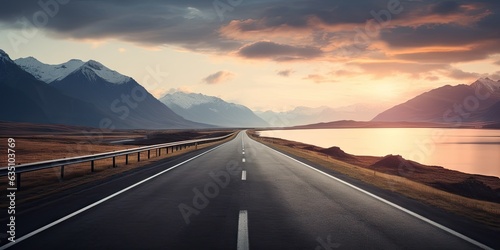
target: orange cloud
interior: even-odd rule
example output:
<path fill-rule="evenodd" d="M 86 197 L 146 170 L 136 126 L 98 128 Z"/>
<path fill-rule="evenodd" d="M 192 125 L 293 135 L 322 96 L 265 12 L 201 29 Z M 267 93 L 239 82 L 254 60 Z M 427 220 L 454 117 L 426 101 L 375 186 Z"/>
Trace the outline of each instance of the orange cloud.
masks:
<path fill-rule="evenodd" d="M 232 78 L 235 74 L 231 72 L 225 71 L 219 71 L 204 78 L 203 77 L 203 82 L 207 83 L 208 84 L 218 84 L 228 80 Z"/>

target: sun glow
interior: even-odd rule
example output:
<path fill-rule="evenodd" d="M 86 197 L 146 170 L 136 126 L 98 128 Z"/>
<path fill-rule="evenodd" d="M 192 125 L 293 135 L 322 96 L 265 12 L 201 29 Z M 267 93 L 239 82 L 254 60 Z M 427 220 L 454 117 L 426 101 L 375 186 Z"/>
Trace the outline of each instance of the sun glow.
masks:
<path fill-rule="evenodd" d="M 382 84 L 373 85 L 370 89 L 374 97 L 379 97 L 382 99 L 391 99 L 397 96 L 398 92 L 394 84 L 386 83 L 380 83 Z"/>

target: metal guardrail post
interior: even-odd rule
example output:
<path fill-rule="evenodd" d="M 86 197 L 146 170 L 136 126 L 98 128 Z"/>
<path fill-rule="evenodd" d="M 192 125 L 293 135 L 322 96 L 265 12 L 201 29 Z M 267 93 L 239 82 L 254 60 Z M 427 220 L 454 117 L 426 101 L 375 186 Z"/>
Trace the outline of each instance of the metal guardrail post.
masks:
<path fill-rule="evenodd" d="M 116 165 L 115 162 L 116 164 L 115 158 L 117 157 L 113 156 L 113 168 L 117 167 L 116 166 Z"/>
<path fill-rule="evenodd" d="M 129 155 L 128 154 L 124 155 L 126 156 L 126 160 L 125 164 L 128 165 L 129 157 Z"/>
<path fill-rule="evenodd" d="M 150 159 L 150 156 L 151 150 L 148 150 L 148 159 Z"/>
<path fill-rule="evenodd" d="M 138 157 L 137 155 L 137 161 L 140 162 L 140 156 L 141 152 L 139 152 L 137 153 Z"/>
<path fill-rule="evenodd" d="M 64 167 L 66 166 L 62 165 L 60 171 L 60 179 L 62 180 L 64 177 Z"/>
<path fill-rule="evenodd" d="M 94 164 L 94 160 L 92 160 L 91 163 L 91 172 L 94 172 L 95 171 Z"/>

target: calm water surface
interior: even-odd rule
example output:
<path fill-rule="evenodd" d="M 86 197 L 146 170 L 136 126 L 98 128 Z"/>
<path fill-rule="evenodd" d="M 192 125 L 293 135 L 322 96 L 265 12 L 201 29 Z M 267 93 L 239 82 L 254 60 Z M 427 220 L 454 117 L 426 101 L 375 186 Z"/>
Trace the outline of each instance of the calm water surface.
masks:
<path fill-rule="evenodd" d="M 274 137 L 301 142 L 327 148 L 337 146 L 348 153 L 356 155 L 363 155 L 384 156 L 390 154 L 398 154 L 406 158 L 428 165 L 435 165 L 468 173 L 490 175 L 500 177 L 500 130 L 466 129 L 406 128 L 357 128 L 355 129 L 324 129 L 302 130 L 277 130 L 260 132 L 262 136 Z"/>

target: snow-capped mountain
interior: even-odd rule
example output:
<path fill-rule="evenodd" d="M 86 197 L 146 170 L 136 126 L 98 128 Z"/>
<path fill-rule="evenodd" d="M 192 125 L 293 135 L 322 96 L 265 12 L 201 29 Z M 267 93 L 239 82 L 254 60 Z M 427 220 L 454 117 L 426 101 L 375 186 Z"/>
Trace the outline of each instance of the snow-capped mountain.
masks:
<path fill-rule="evenodd" d="M 25 58 L 20 58 L 13 61 L 18 65 L 24 70 L 33 75 L 37 79 L 47 83 L 50 83 L 56 80 L 59 80 L 65 77 L 78 68 L 82 66 L 84 62 L 80 60 L 73 59 L 65 63 L 54 65 L 45 64 L 32 57 Z"/>
<path fill-rule="evenodd" d="M 301 106 L 289 111 L 281 112 L 268 111 L 262 112 L 256 112 L 257 115 L 266 121 L 272 126 L 281 127 L 294 126 L 312 124 L 323 122 L 329 122 L 341 120 L 349 120 L 364 121 L 369 120 L 386 108 L 388 106 L 378 105 L 355 104 L 347 106 L 334 108 L 323 106 L 314 108 Z"/>
<path fill-rule="evenodd" d="M 160 98 L 160 102 L 161 101 L 168 106 L 171 105 L 176 105 L 184 109 L 188 109 L 194 106 L 209 103 L 225 102 L 221 99 L 216 97 L 211 96 L 207 96 L 199 93 L 192 93 L 176 92 L 174 93 L 165 95 L 164 97 Z"/>
<path fill-rule="evenodd" d="M 98 127 L 103 118 L 108 118 L 116 126 L 124 126 L 121 120 L 99 109 L 93 104 L 67 96 L 62 93 L 53 87 L 37 79 L 14 63 L 4 51 L 0 50 L 0 93 L 2 93 L 2 98 L 0 98 L 0 106 L 7 107 L 0 112 L 0 120 L 4 121 L 72 125 Z"/>
<path fill-rule="evenodd" d="M 0 49 L 0 61 L 5 62 L 12 61 L 7 53 Z"/>
<path fill-rule="evenodd" d="M 500 110 L 498 110 L 500 99 L 500 83 L 487 78 L 482 78 L 469 85 L 464 84 L 453 86 L 448 85 L 431 90 L 411 99 L 404 103 L 395 106 L 381 113 L 374 118 L 373 121 L 380 121 L 399 122 L 403 121 L 412 122 L 431 122 L 460 124 L 464 123 L 489 122 L 500 122 Z"/>
<path fill-rule="evenodd" d="M 97 76 L 111 83 L 118 84 L 124 83 L 130 80 L 130 78 L 106 67 L 97 61 L 91 60 L 84 62 L 77 59 L 73 59 L 65 63 L 54 65 L 45 64 L 32 57 L 16 59 L 15 62 L 22 68 L 40 80 L 49 83 L 60 80 L 66 77 L 74 71 L 81 68 L 87 76 L 89 80 L 96 81 Z"/>
<path fill-rule="evenodd" d="M 177 128 L 198 128 L 207 127 L 207 125 L 193 122 L 185 119 L 178 115 L 163 104 L 152 95 L 132 78 L 122 75 L 115 71 L 109 69 L 100 63 L 92 60 L 85 63 L 81 66 L 62 79 L 51 82 L 50 84 L 62 92 L 77 99 L 89 101 L 104 110 L 110 111 L 114 115 L 125 121 L 131 128 L 154 129 Z"/>
<path fill-rule="evenodd" d="M 490 78 L 481 78 L 470 85 L 475 88 L 485 87 L 488 92 L 492 92 L 491 93 L 500 91 L 500 80 L 498 81 L 491 80 Z"/>
<path fill-rule="evenodd" d="M 45 85 L 44 89 L 51 89 L 68 98 L 91 105 L 100 112 L 88 112 L 84 114 L 75 111 L 75 114 L 68 115 L 68 117 L 85 117 L 89 114 L 99 113 L 97 122 L 85 123 L 81 125 L 99 127 L 107 123 L 106 127 L 125 129 L 168 129 L 213 127 L 208 125 L 189 121 L 179 116 L 155 98 L 133 79 L 108 68 L 98 62 L 92 60 L 85 62 L 78 60 L 71 60 L 65 63 L 56 65 L 47 65 L 34 58 L 23 58 L 16 61 L 20 66 L 12 62 L 15 67 L 36 81 Z M 61 109 L 71 107 L 71 102 L 60 103 Z M 42 122 L 53 123 L 49 118 Z M 36 110 L 38 105 L 33 105 L 32 109 Z M 61 97 L 52 97 L 56 99 L 65 99 Z M 79 125 L 73 122 L 72 125 Z"/>
<path fill-rule="evenodd" d="M 218 97 L 208 96 L 202 94 L 178 92 L 167 94 L 160 99 L 165 105 L 181 116 L 189 120 L 202 123 L 210 124 L 223 127 L 264 127 L 269 125 L 267 123 L 256 115 L 249 109 L 245 106 L 226 102 Z"/>
<path fill-rule="evenodd" d="M 80 67 L 81 72 L 91 81 L 97 81 L 99 77 L 109 83 L 118 84 L 122 84 L 127 82 L 131 80 L 131 78 L 123 75 L 117 72 L 106 67 L 100 63 L 91 59 Z"/>

